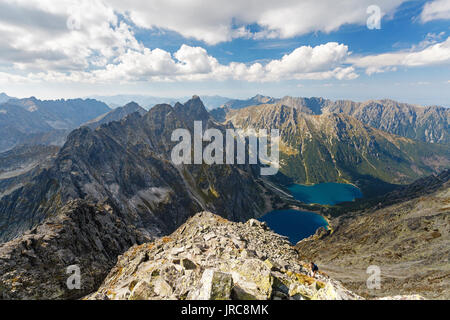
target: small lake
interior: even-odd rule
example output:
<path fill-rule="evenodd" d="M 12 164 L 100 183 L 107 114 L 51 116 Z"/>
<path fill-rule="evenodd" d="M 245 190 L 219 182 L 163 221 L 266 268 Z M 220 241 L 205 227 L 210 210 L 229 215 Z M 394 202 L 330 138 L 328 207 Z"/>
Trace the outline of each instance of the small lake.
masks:
<path fill-rule="evenodd" d="M 279 210 L 271 211 L 258 220 L 266 222 L 271 229 L 281 235 L 287 236 L 292 244 L 296 244 L 297 242 L 314 234 L 319 227 L 325 227 L 328 225 L 326 220 L 322 216 L 312 212 L 289 209 L 287 210 Z M 295 184 L 287 187 L 295 199 L 307 203 L 315 203 L 325 205 L 333 205 L 342 202 L 356 200 L 354 199 L 363 197 L 361 191 L 355 186 L 349 184 L 335 183 L 325 183 L 310 186 Z"/>
<path fill-rule="evenodd" d="M 363 196 L 360 190 L 356 187 L 350 184 L 336 183 L 323 183 L 309 186 L 297 184 L 290 185 L 288 188 L 294 198 L 305 203 L 313 203 L 325 205 L 332 205 L 348 201 L 353 201 L 357 198 L 361 198 Z"/>

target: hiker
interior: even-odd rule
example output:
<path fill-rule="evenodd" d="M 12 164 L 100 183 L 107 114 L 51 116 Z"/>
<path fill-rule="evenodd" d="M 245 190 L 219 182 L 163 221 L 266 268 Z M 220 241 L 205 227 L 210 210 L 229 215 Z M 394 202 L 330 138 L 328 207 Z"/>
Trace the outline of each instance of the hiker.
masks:
<path fill-rule="evenodd" d="M 316 273 L 319 269 L 317 265 L 313 262 L 311 262 L 311 265 L 312 277 L 315 278 L 315 275 Z"/>

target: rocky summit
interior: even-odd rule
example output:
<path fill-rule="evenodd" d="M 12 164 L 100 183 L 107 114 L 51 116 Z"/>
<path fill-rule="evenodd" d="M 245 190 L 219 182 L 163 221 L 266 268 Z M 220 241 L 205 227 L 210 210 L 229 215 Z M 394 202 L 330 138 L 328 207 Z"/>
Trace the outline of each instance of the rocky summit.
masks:
<path fill-rule="evenodd" d="M 223 300 L 236 299 L 240 300 L 255 299 L 261 300 L 274 299 L 304 300 L 311 299 L 345 300 L 362 298 L 344 287 L 338 282 L 319 272 L 314 279 L 310 274 L 310 269 L 307 263 L 300 260 L 298 253 L 285 238 L 271 231 L 266 224 L 253 219 L 243 223 L 231 222 L 209 212 L 201 212 L 192 217 L 172 234 L 156 241 L 134 246 L 118 258 L 117 263 L 98 290 L 85 299 L 141 300 L 154 299 L 194 299 Z M 397 297 L 401 299 L 408 299 L 412 297 Z"/>
<path fill-rule="evenodd" d="M 347 290 L 338 283 L 321 274 L 314 279 L 308 275 L 308 266 L 299 260 L 298 254 L 285 238 L 272 232 L 265 224 L 253 219 L 245 223 L 233 223 L 209 212 L 201 212 L 191 218 L 171 235 L 152 242 L 130 248 L 125 254 L 119 257 L 117 265 L 111 271 L 97 292 L 89 296 L 89 299 L 272 299 L 358 299 L 359 297 Z"/>

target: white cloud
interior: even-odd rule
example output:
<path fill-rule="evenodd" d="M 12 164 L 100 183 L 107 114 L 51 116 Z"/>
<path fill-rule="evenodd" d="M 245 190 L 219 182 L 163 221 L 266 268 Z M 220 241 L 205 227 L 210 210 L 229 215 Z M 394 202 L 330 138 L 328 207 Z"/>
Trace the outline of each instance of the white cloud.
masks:
<path fill-rule="evenodd" d="M 445 39 L 445 31 L 443 31 L 439 33 L 429 33 L 426 35 L 424 40 L 420 42 L 417 46 L 413 46 L 413 49 L 417 49 L 417 50 L 425 48 L 431 45 L 440 42 L 444 37 Z"/>
<path fill-rule="evenodd" d="M 433 20 L 446 19 L 450 19 L 450 0 L 437 0 L 430 2 L 426 3 L 424 7 L 420 17 L 422 22 L 428 22 Z"/>
<path fill-rule="evenodd" d="M 145 48 L 138 50 L 129 50 L 102 68 L 89 71 L 75 71 L 64 73 L 56 71 L 33 73 L 29 74 L 28 78 L 34 80 L 41 79 L 47 81 L 105 82 L 118 81 L 122 82 L 145 81 L 191 81 L 214 80 L 218 81 L 230 79 L 254 82 L 265 82 L 298 79 L 309 79 L 318 80 L 335 78 L 341 80 L 353 79 L 357 77 L 353 67 L 347 67 L 342 64 L 349 54 L 347 46 L 331 42 L 317 47 L 302 46 L 278 60 L 272 60 L 263 65 L 259 63 L 247 64 L 235 62 L 225 65 L 219 63 L 217 59 L 209 55 L 204 48 L 183 45 L 173 55 L 161 49 L 152 50 Z"/>
<path fill-rule="evenodd" d="M 366 69 L 366 73 L 370 75 L 376 73 L 388 71 L 394 71 L 398 67 L 403 66 L 410 67 L 425 66 L 450 63 L 450 36 L 444 41 L 439 43 L 435 43 L 418 51 L 401 51 L 361 57 L 350 57 L 347 62 L 352 64 L 353 66 Z"/>
<path fill-rule="evenodd" d="M 4 85 L 14 83 L 27 83 L 32 81 L 30 78 L 19 75 L 12 74 L 5 72 L 0 72 L 0 84 Z"/>
<path fill-rule="evenodd" d="M 137 26 L 145 28 L 161 28 L 171 30 L 179 33 L 185 37 L 189 37 L 204 41 L 209 44 L 215 44 L 239 37 L 274 38 L 288 38 L 316 31 L 329 32 L 338 30 L 343 24 L 365 24 L 368 17 L 366 11 L 368 7 L 373 4 L 373 0 L 348 0 L 344 1 L 326 0 L 274 0 L 217 0 L 213 1 L 195 0 L 161 0 L 143 1 L 133 0 L 129 1 L 115 0 L 108 0 L 107 3 L 120 12 L 126 14 Z M 398 6 L 407 0 L 378 0 L 377 4 L 385 14 L 391 15 Z M 263 30 L 252 34 L 241 27 L 250 24 L 258 24 Z M 237 24 L 238 30 L 232 27 Z"/>
<path fill-rule="evenodd" d="M 142 47 L 136 40 L 130 27 L 126 24 L 119 21 L 113 9 L 102 2 L 85 0 L 75 1 L 65 0 L 61 1 L 41 0 L 14 0 L 0 3 L 0 31 L 2 38 L 0 45 L 0 63 L 12 65 L 19 70 L 57 70 L 61 71 L 74 70 L 83 70 L 91 66 L 97 67 L 106 65 L 110 61 L 130 48 L 138 49 Z M 68 22 L 75 22 L 76 28 L 72 30 L 68 28 Z"/>
<path fill-rule="evenodd" d="M 291 53 L 283 56 L 281 60 L 274 60 L 267 64 L 266 69 L 274 78 L 281 78 L 287 74 L 300 74 L 321 71 L 327 71 L 340 65 L 348 56 L 348 47 L 342 44 L 339 44 L 335 42 L 329 42 L 329 43 L 315 47 L 303 46 L 296 49 Z"/>
<path fill-rule="evenodd" d="M 410 50 L 358 57 L 353 57 L 345 44 L 330 42 L 313 47 L 302 46 L 278 59 L 247 64 L 239 62 L 222 64 L 203 48 L 183 45 L 175 52 L 147 48 L 135 38 L 130 20 L 139 27 L 167 29 L 212 44 L 237 38 L 287 38 L 314 31 L 330 32 L 347 23 L 365 24 L 367 18 L 366 9 L 373 2 L 368 0 L 348 0 L 344 2 L 307 0 L 251 0 L 247 1 L 229 0 L 208 1 L 196 0 L 187 1 L 175 0 L 130 1 L 102 0 L 11 0 L 0 2 L 0 31 L 2 38 L 0 45 L 0 82 L 48 81 L 57 82 L 93 82 L 173 81 L 236 80 L 255 82 L 266 82 L 288 80 L 324 80 L 328 79 L 349 80 L 358 78 L 357 69 L 362 68 L 369 74 L 395 70 L 402 65 L 409 67 L 448 63 L 450 59 L 450 38 L 442 42 L 445 33 L 428 34 L 426 39 Z M 443 12 L 450 0 L 437 0 L 425 6 L 421 16 L 424 21 L 438 12 Z M 379 0 L 378 4 L 385 15 L 393 13 L 404 0 Z M 248 24 L 258 24 L 262 30 L 253 33 L 244 26 Z M 118 14 L 124 14 L 129 20 L 120 21 Z"/>
<path fill-rule="evenodd" d="M 281 0 L 276 6 L 272 1 L 244 2 L 234 0 L 218 2 L 194 0 L 189 2 L 176 0 L 127 3 L 126 7 L 120 1 L 80 0 L 64 0 L 55 2 L 51 0 L 12 0 L 0 3 L 0 30 L 3 40 L 0 44 L 0 64 L 6 65 L 8 70 L 21 75 L 14 78 L 19 79 L 55 81 L 137 81 L 141 80 L 160 81 L 190 81 L 210 79 L 221 80 L 229 79 L 264 82 L 292 79 L 351 79 L 357 76 L 352 68 L 341 65 L 349 54 L 347 46 L 332 42 L 315 47 L 303 46 L 277 60 L 272 60 L 264 64 L 258 63 L 248 64 L 233 62 L 223 66 L 203 48 L 184 45 L 174 54 L 160 49 L 149 49 L 137 41 L 130 26 L 125 21 L 119 21 L 117 14 L 121 12 L 132 19 L 138 26 L 149 28 L 156 27 L 174 30 L 184 35 L 204 40 L 209 43 L 215 43 L 237 37 L 282 37 L 308 31 L 311 26 L 291 26 L 285 30 L 282 23 L 277 27 L 277 20 L 269 21 L 269 11 L 278 16 L 285 11 L 300 10 L 302 16 L 307 8 L 313 13 L 322 10 L 322 4 L 318 7 L 308 0 L 302 2 Z M 238 22 L 260 22 L 268 29 L 252 35 L 245 27 L 231 28 L 233 18 Z"/>

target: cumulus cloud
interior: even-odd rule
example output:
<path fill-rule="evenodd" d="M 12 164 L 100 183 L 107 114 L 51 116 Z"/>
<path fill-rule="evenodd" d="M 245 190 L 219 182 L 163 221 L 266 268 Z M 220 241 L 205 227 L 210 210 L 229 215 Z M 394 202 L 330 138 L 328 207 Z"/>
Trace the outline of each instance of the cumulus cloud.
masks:
<path fill-rule="evenodd" d="M 247 64 L 234 62 L 225 65 L 221 64 L 203 48 L 183 45 L 173 54 L 161 49 L 148 49 L 136 39 L 131 26 L 117 17 L 120 12 L 139 26 L 146 28 L 163 28 L 176 31 L 188 37 L 193 37 L 211 43 L 237 38 L 288 36 L 297 32 L 306 32 L 310 27 L 291 26 L 289 30 L 276 26 L 276 20 L 269 21 L 268 11 L 278 16 L 287 9 L 300 5 L 295 1 L 282 1 L 275 6 L 272 1 L 245 2 L 229 1 L 168 1 L 132 2 L 125 5 L 120 1 L 78 0 L 53 1 L 49 0 L 11 0 L 0 4 L 0 30 L 3 40 L 0 44 L 0 63 L 22 75 L 20 79 L 54 81 L 139 81 L 144 80 L 157 81 L 216 80 L 275 81 L 293 79 L 351 79 L 357 76 L 352 68 L 341 64 L 349 54 L 347 46 L 332 42 L 314 47 L 302 46 L 278 60 L 273 60 L 264 64 L 258 63 Z M 232 28 L 232 19 L 237 22 L 261 22 L 267 29 L 255 35 L 244 27 Z M 314 12 L 315 6 L 308 0 L 302 3 Z"/>
<path fill-rule="evenodd" d="M 235 62 L 225 65 L 219 63 L 217 59 L 208 54 L 204 48 L 183 45 L 173 54 L 161 49 L 155 49 L 129 50 L 120 56 L 112 63 L 108 64 L 103 68 L 89 71 L 64 73 L 58 72 L 43 72 L 30 74 L 29 79 L 35 79 L 40 78 L 47 81 L 73 81 L 96 82 L 121 81 L 198 81 L 210 79 L 220 81 L 229 79 L 256 82 L 263 82 L 298 79 L 315 79 L 319 80 L 335 78 L 341 80 L 353 79 L 357 77 L 354 68 L 342 66 L 349 53 L 346 45 L 331 42 L 317 47 L 302 46 L 278 60 L 271 60 L 265 64 L 257 63 L 247 64 Z"/>
<path fill-rule="evenodd" d="M 120 12 L 127 15 L 137 26 L 144 28 L 162 28 L 177 32 L 184 36 L 201 40 L 209 44 L 215 44 L 239 37 L 270 38 L 287 38 L 316 31 L 329 32 L 334 31 L 346 24 L 365 24 L 367 19 L 367 7 L 373 4 L 373 0 L 348 0 L 344 1 L 326 0 L 274 0 L 217 0 L 213 1 L 195 0 L 161 0 L 143 1 L 133 0 L 129 1 L 113 0 L 106 0 L 110 5 Z M 407 0 L 378 0 L 377 4 L 385 14 L 392 14 L 398 6 Z M 251 24 L 260 25 L 261 30 L 253 33 L 242 27 Z"/>
<path fill-rule="evenodd" d="M 68 0 L 57 1 L 45 0 L 14 0 L 0 3 L 0 31 L 2 38 L 0 45 L 0 63 L 10 65 L 22 70 L 80 70 L 93 66 L 104 66 L 110 61 L 130 48 L 138 49 L 142 47 L 136 40 L 130 27 L 123 22 L 119 22 L 116 14 L 112 8 L 99 1 L 80 0 L 75 2 Z M 73 29 L 69 28 L 68 22 L 73 22 Z"/>
<path fill-rule="evenodd" d="M 233 62 L 223 65 L 203 47 L 183 45 L 174 53 L 158 48 L 149 49 L 137 40 L 133 31 L 135 25 L 148 29 L 158 28 L 177 32 L 186 37 L 193 38 L 212 44 L 239 38 L 287 38 L 314 31 L 330 32 L 348 23 L 365 24 L 367 17 L 366 9 L 372 0 L 350 0 L 338 2 L 333 0 L 269 0 L 221 0 L 213 1 L 193 0 L 189 1 L 175 0 L 130 1 L 106 0 L 9 0 L 0 2 L 0 31 L 2 38 L 0 45 L 0 82 L 48 81 L 59 82 L 99 82 L 235 80 L 255 82 L 264 82 L 288 80 L 324 80 L 328 79 L 349 80 L 357 78 L 358 69 L 364 69 L 369 74 L 394 70 L 400 66 L 417 66 L 449 62 L 450 40 L 442 41 L 444 33 L 430 34 L 425 41 L 408 51 L 395 52 L 354 58 L 345 44 L 330 42 L 313 47 L 301 46 L 280 58 L 267 61 L 250 63 Z M 384 15 L 393 13 L 404 0 L 379 0 L 378 4 Z M 424 7 L 423 18 L 445 7 L 441 4 L 448 1 L 437 0 Z M 258 25 L 257 31 L 250 31 L 247 27 L 250 23 Z"/>
<path fill-rule="evenodd" d="M 13 74 L 5 72 L 0 72 L 0 84 L 4 85 L 12 83 L 27 83 L 32 82 L 32 79 L 29 77 L 18 75 Z"/>
<path fill-rule="evenodd" d="M 433 65 L 450 63 L 450 36 L 445 41 L 433 44 L 426 47 L 421 50 L 416 50 L 393 52 L 375 55 L 371 55 L 362 57 L 351 57 L 346 61 L 357 67 L 366 69 L 366 73 L 370 75 L 376 73 L 396 70 L 396 68 L 401 66 L 412 67 Z"/>
<path fill-rule="evenodd" d="M 450 0 L 437 0 L 430 2 L 426 3 L 420 16 L 421 21 L 424 22 L 428 22 L 433 20 L 446 19 L 450 19 Z"/>

